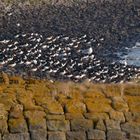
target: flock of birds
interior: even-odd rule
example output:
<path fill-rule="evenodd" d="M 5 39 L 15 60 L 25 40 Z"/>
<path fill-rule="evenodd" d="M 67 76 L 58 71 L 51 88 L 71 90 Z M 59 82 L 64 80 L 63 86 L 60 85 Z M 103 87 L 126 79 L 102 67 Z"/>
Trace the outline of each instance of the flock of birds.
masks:
<path fill-rule="evenodd" d="M 86 79 L 93 82 L 100 82 L 104 83 L 113 82 L 115 83 L 130 80 L 133 76 L 138 76 L 140 72 L 140 68 L 132 66 L 127 65 L 127 61 L 123 64 L 121 64 L 116 62 L 108 63 L 102 58 L 98 58 L 98 48 L 102 46 L 104 42 L 105 38 L 103 37 L 97 40 L 89 37 L 87 35 L 83 35 L 79 37 L 71 37 L 63 35 L 53 36 L 49 36 L 45 38 L 41 35 L 37 33 L 27 33 L 23 34 L 19 34 L 15 35 L 12 39 L 8 39 L 0 40 L 0 69 L 3 71 L 11 71 L 20 74 L 25 73 L 28 75 L 36 76 L 42 78 L 47 78 L 61 80 L 72 80 L 76 82 L 82 81 Z"/>

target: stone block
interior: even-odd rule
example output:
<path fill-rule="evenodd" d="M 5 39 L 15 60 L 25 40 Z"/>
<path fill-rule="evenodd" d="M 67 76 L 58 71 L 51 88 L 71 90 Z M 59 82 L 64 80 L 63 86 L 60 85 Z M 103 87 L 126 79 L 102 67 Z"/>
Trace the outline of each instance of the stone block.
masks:
<path fill-rule="evenodd" d="M 96 130 L 91 130 L 87 132 L 88 139 L 91 140 L 105 140 L 106 139 L 105 132 L 100 130 L 98 130 L 94 129 Z"/>
<path fill-rule="evenodd" d="M 12 118 L 13 118 L 17 119 L 22 117 L 23 113 L 23 106 L 19 104 L 17 104 L 11 107 L 11 108 L 9 117 Z"/>
<path fill-rule="evenodd" d="M 84 119 L 84 118 L 83 114 L 79 113 L 66 113 L 65 116 L 66 120 L 79 119 Z"/>
<path fill-rule="evenodd" d="M 124 95 L 135 96 L 140 96 L 140 87 L 137 83 L 137 85 L 127 84 L 129 85 L 125 85 L 124 91 Z"/>
<path fill-rule="evenodd" d="M 122 122 L 125 122 L 125 118 L 123 112 L 115 111 L 110 111 L 109 114 L 111 119 Z"/>
<path fill-rule="evenodd" d="M 106 131 L 106 127 L 103 120 L 99 120 L 96 124 L 95 128 L 99 130 Z"/>
<path fill-rule="evenodd" d="M 132 140 L 140 140 L 140 135 L 134 134 L 131 133 L 129 139 Z"/>
<path fill-rule="evenodd" d="M 46 115 L 46 119 L 49 120 L 65 120 L 65 115 Z"/>
<path fill-rule="evenodd" d="M 122 99 L 124 98 L 118 97 L 113 97 L 112 106 L 116 111 L 127 112 L 128 112 L 129 108 L 127 103 Z"/>
<path fill-rule="evenodd" d="M 133 121 L 139 123 L 140 123 L 140 112 L 133 112 L 132 115 L 133 113 L 132 117 L 133 115 Z"/>
<path fill-rule="evenodd" d="M 0 121 L 0 133 L 2 133 L 2 134 L 8 131 L 8 129 L 7 120 L 3 119 L 1 120 Z"/>
<path fill-rule="evenodd" d="M 83 131 L 69 131 L 71 132 L 67 132 L 66 135 L 67 140 L 86 140 L 86 133 Z"/>
<path fill-rule="evenodd" d="M 28 133 L 16 133 L 18 134 L 14 133 L 16 134 L 6 134 L 3 136 L 3 140 L 30 140 L 30 137 Z"/>
<path fill-rule="evenodd" d="M 47 102 L 41 105 L 45 110 L 45 112 L 49 114 L 62 115 L 64 114 L 63 108 L 62 108 L 61 104 L 60 104 L 56 101 L 48 101 L 50 100 L 46 101 Z"/>
<path fill-rule="evenodd" d="M 135 122 L 126 122 L 128 123 L 121 124 L 122 131 L 129 133 L 138 134 L 139 136 L 140 132 L 140 124 Z"/>
<path fill-rule="evenodd" d="M 46 120 L 44 119 L 38 118 L 37 120 L 32 118 L 31 117 L 28 121 L 29 126 L 29 130 L 35 130 L 42 129 L 46 130 L 47 126 L 46 128 Z"/>
<path fill-rule="evenodd" d="M 7 118 L 7 114 L 8 114 L 5 108 L 4 104 L 1 104 L 0 102 L 0 120 L 8 119 Z"/>
<path fill-rule="evenodd" d="M 7 124 L 7 116 L 8 114 L 5 108 L 4 104 L 1 104 L 0 102 L 0 133 L 2 133 L 2 134 L 6 132 L 7 132 L 8 127 Z"/>
<path fill-rule="evenodd" d="M 19 94 L 18 99 L 23 106 L 24 106 L 24 110 L 26 111 L 31 110 L 41 110 L 42 112 L 43 108 L 40 106 L 35 105 L 34 101 L 33 100 L 33 94 L 30 90 L 26 90 L 26 94 L 25 95 L 25 91 L 21 91 L 21 93 L 23 94 Z M 20 91 L 18 92 L 20 93 Z"/>
<path fill-rule="evenodd" d="M 48 140 L 66 140 L 66 136 L 64 132 L 48 132 Z"/>
<path fill-rule="evenodd" d="M 45 118 L 46 117 L 46 113 L 43 111 L 35 110 L 32 110 L 28 111 L 24 111 L 25 118 L 29 119 L 30 118 Z"/>
<path fill-rule="evenodd" d="M 42 111 L 36 111 L 38 110 L 34 111 L 25 111 L 24 114 L 28 122 L 29 127 L 28 125 L 30 131 L 35 130 L 42 129 L 46 130 L 46 118 L 45 120 L 46 113 Z"/>
<path fill-rule="evenodd" d="M 24 119 L 25 118 L 20 118 L 18 119 L 9 119 L 8 123 L 10 132 L 13 133 L 21 133 L 28 132 L 28 130 L 26 122 Z"/>
<path fill-rule="evenodd" d="M 132 104 L 139 103 L 140 101 L 140 96 L 125 96 L 124 98 L 130 106 Z"/>
<path fill-rule="evenodd" d="M 93 121 L 92 120 L 82 119 L 74 119 L 72 120 L 71 121 L 71 129 L 75 131 L 75 130 L 80 131 L 88 130 L 93 129 L 94 125 L 93 127 Z"/>
<path fill-rule="evenodd" d="M 140 112 L 134 112 L 136 113 L 132 112 L 134 113 L 130 112 L 126 112 L 125 115 L 126 121 L 128 122 L 132 122 L 132 121 L 140 123 Z"/>
<path fill-rule="evenodd" d="M 133 116 L 132 112 L 126 112 L 124 113 L 126 121 L 128 122 L 133 120 Z"/>
<path fill-rule="evenodd" d="M 92 89 L 91 87 L 90 90 L 89 90 L 83 94 L 84 96 L 84 98 L 99 99 L 104 98 L 105 97 L 104 93 L 103 93 L 98 85 L 92 85 Z"/>
<path fill-rule="evenodd" d="M 116 84 L 105 84 L 103 90 L 104 88 L 104 93 L 106 96 L 107 97 L 115 97 L 113 96 L 118 97 L 121 95 L 120 85 Z M 110 0 L 108 0 L 108 1 L 109 1 Z"/>
<path fill-rule="evenodd" d="M 31 140 L 46 140 L 47 136 L 47 131 L 45 130 L 40 130 L 42 129 L 38 130 L 34 130 L 30 131 L 30 134 Z"/>
<path fill-rule="evenodd" d="M 74 100 L 67 102 L 67 104 L 65 106 L 66 113 L 85 113 L 86 112 L 86 108 L 85 104 L 81 102 L 76 100 L 75 102 L 75 100 L 73 101 Z"/>
<path fill-rule="evenodd" d="M 107 132 L 107 140 L 126 140 L 126 134 L 123 132 L 119 130 L 110 130 L 108 131 Z"/>
<path fill-rule="evenodd" d="M 9 85 L 9 77 L 6 73 L 2 72 L 1 73 L 2 77 L 5 85 Z"/>
<path fill-rule="evenodd" d="M 132 105 L 129 104 L 130 111 L 133 112 L 139 112 L 140 114 L 140 109 L 139 102 L 135 102 L 135 103 L 130 104 Z"/>
<path fill-rule="evenodd" d="M 50 120 L 48 121 L 47 122 L 47 126 L 49 131 L 66 131 L 70 130 L 70 125 L 69 121 L 65 120 Z"/>
<path fill-rule="evenodd" d="M 84 115 L 86 119 L 90 119 L 94 121 L 94 122 L 98 122 L 97 121 L 102 119 L 103 120 L 109 119 L 109 115 L 106 113 L 100 113 L 94 112 L 96 113 L 85 113 Z"/>
<path fill-rule="evenodd" d="M 140 114 L 140 108 L 139 104 L 140 100 L 140 96 L 125 96 L 125 100 L 126 100 L 129 106 L 131 112 L 139 112 Z"/>
<path fill-rule="evenodd" d="M 115 129 L 116 130 L 120 130 L 121 129 L 120 126 L 120 121 L 116 121 L 108 119 L 108 120 L 105 121 L 107 130 Z"/>
<path fill-rule="evenodd" d="M 99 102 L 90 102 L 90 101 L 86 103 L 87 107 L 87 111 L 90 112 L 95 112 L 99 113 L 110 112 L 112 109 L 111 105 L 108 103 L 102 103 L 102 104 Z"/>

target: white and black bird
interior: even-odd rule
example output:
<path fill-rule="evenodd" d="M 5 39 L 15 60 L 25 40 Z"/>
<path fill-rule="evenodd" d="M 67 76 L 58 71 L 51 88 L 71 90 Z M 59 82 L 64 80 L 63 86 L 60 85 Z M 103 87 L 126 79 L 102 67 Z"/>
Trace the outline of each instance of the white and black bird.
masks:
<path fill-rule="evenodd" d="M 85 79 L 88 79 L 93 82 L 118 82 L 127 80 L 131 78 L 136 74 L 140 73 L 140 68 L 136 68 L 128 65 L 126 60 L 123 65 L 115 62 L 109 64 L 98 56 L 98 52 L 96 52 L 96 49 L 102 46 L 103 41 L 104 42 L 105 38 L 101 37 L 98 41 L 94 38 L 89 38 L 86 34 L 79 37 L 72 37 L 63 35 L 43 37 L 43 36 L 37 33 L 24 33 L 15 35 L 12 39 L 8 39 L 0 40 L 0 65 L 1 65 L 0 69 L 5 70 L 15 69 L 16 71 L 26 73 L 29 71 L 36 76 L 40 73 L 45 77 L 50 77 L 58 79 L 65 79 L 77 81 L 81 81 Z M 138 42 L 136 45 L 139 46 Z"/>

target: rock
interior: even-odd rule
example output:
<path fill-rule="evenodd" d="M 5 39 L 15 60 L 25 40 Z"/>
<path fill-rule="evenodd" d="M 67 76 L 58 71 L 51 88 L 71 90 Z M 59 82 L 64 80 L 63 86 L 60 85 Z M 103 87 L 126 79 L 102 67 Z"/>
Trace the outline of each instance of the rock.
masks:
<path fill-rule="evenodd" d="M 7 116 L 8 114 L 6 110 L 5 109 L 4 104 L 1 104 L 0 102 L 0 133 L 2 133 L 2 134 L 8 131 L 7 120 Z"/>
<path fill-rule="evenodd" d="M 124 91 L 124 95 L 136 96 L 140 96 L 140 85 L 136 84 L 138 85 L 126 84 L 128 85 L 125 85 Z"/>
<path fill-rule="evenodd" d="M 106 131 L 106 128 L 103 120 L 99 120 L 96 125 L 95 128 L 99 130 Z"/>
<path fill-rule="evenodd" d="M 112 130 L 110 129 L 116 130 L 120 130 L 121 129 L 120 126 L 120 121 L 116 121 L 108 119 L 108 120 L 105 121 L 107 130 Z"/>
<path fill-rule="evenodd" d="M 28 120 L 28 125 L 30 126 L 28 126 L 30 131 L 35 130 L 42 129 L 46 130 L 46 121 L 45 116 L 46 116 L 45 112 L 41 111 L 36 111 L 38 110 L 34 111 L 25 111 L 24 114 L 27 120 Z"/>
<path fill-rule="evenodd" d="M 10 132 L 13 133 L 21 133 L 28 132 L 28 128 L 25 120 L 23 119 L 25 118 L 20 118 L 18 119 L 9 119 L 8 123 Z"/>
<path fill-rule="evenodd" d="M 69 121 L 65 120 L 48 120 L 47 122 L 47 126 L 49 131 L 66 131 L 70 130 L 70 125 Z"/>
<path fill-rule="evenodd" d="M 65 106 L 66 113 L 85 113 L 86 112 L 86 108 L 85 104 L 81 102 L 76 100 L 74 100 L 67 102 L 67 104 Z"/>
<path fill-rule="evenodd" d="M 46 119 L 49 120 L 65 120 L 65 115 L 46 115 Z"/>
<path fill-rule="evenodd" d="M 126 102 L 120 97 L 113 97 L 112 106 L 115 110 L 123 112 L 128 112 L 129 108 Z"/>
<path fill-rule="evenodd" d="M 105 95 L 107 96 L 105 97 L 115 97 L 113 96 L 118 97 L 121 95 L 120 85 L 114 84 L 105 84 L 103 87 Z"/>
<path fill-rule="evenodd" d="M 111 102 L 111 99 L 103 97 L 99 97 L 101 98 L 85 98 L 84 101 L 86 103 L 90 102 L 95 103 L 101 103 L 102 102 L 104 104 L 111 104 L 112 100 Z"/>
<path fill-rule="evenodd" d="M 93 129 L 93 121 L 92 120 L 82 119 L 75 119 L 71 120 L 71 129 L 75 131 L 77 130 L 78 131 L 83 131 L 86 130 L 84 131 L 88 130 Z"/>
<path fill-rule="evenodd" d="M 3 140 L 30 140 L 30 137 L 28 133 L 23 133 L 11 134 L 7 134 L 9 133 L 5 134 L 3 137 Z"/>
<path fill-rule="evenodd" d="M 91 130 L 87 132 L 87 136 L 89 140 L 105 140 L 106 139 L 105 132 L 100 130 Z"/>
<path fill-rule="evenodd" d="M 48 132 L 48 140 L 66 140 L 66 137 L 64 132 Z"/>
<path fill-rule="evenodd" d="M 32 110 L 30 111 L 24 111 L 24 114 L 25 118 L 29 119 L 30 118 L 37 118 L 35 119 L 40 118 L 46 118 L 46 113 L 44 111 Z"/>
<path fill-rule="evenodd" d="M 125 122 L 125 118 L 123 112 L 115 111 L 110 111 L 109 114 L 111 119 L 122 122 Z"/>
<path fill-rule="evenodd" d="M 86 103 L 87 107 L 87 111 L 92 113 L 93 112 L 101 113 L 106 112 L 110 112 L 112 109 L 111 105 L 107 103 L 102 103 L 102 104 L 99 102 L 100 103 L 96 102 L 98 103 L 94 102 L 96 103 L 92 102 L 90 102 L 90 101 Z"/>
<path fill-rule="evenodd" d="M 66 120 L 79 119 L 84 119 L 84 118 L 83 114 L 79 113 L 67 113 L 65 114 Z"/>
<path fill-rule="evenodd" d="M 129 106 L 131 112 L 140 112 L 139 101 L 140 103 L 140 96 L 125 96 L 125 100 L 126 100 Z"/>
<path fill-rule="evenodd" d="M 47 131 L 45 130 L 42 129 L 38 130 L 31 130 L 30 133 L 31 140 L 46 140 L 47 136 Z"/>
<path fill-rule="evenodd" d="M 11 108 L 9 117 L 12 118 L 18 119 L 18 118 L 22 117 L 23 113 L 23 106 L 19 104 L 17 104 L 11 107 Z"/>
<path fill-rule="evenodd" d="M 133 121 L 139 123 L 140 123 L 140 112 L 132 112 L 134 113 L 130 112 L 126 112 L 125 115 L 126 121 L 129 122 Z"/>
<path fill-rule="evenodd" d="M 88 98 L 99 99 L 106 97 L 105 96 L 102 91 L 100 87 L 96 85 L 92 85 L 92 88 L 88 91 L 85 93 L 84 94 L 84 98 Z"/>
<path fill-rule="evenodd" d="M 135 122 L 126 122 L 128 123 L 121 124 L 122 131 L 129 133 L 138 134 L 140 134 L 140 124 Z"/>
<path fill-rule="evenodd" d="M 140 112 L 134 112 L 132 113 L 133 117 L 133 121 L 139 123 L 140 123 Z"/>
<path fill-rule="evenodd" d="M 24 91 L 20 93 L 20 92 L 19 90 L 20 95 L 19 93 L 17 97 L 20 102 L 24 107 L 25 112 L 26 111 L 31 110 L 36 110 L 43 111 L 43 108 L 41 106 L 37 106 L 34 101 L 33 96 L 33 92 L 29 91 L 31 90 L 26 90 L 26 92 Z"/>
<path fill-rule="evenodd" d="M 9 78 L 7 74 L 3 72 L 1 73 L 2 75 L 2 77 L 5 85 L 9 85 Z"/>
<path fill-rule="evenodd" d="M 2 105 L 0 102 L 0 120 L 7 119 L 7 116 L 8 114 L 3 103 Z"/>
<path fill-rule="evenodd" d="M 94 112 L 96 113 L 85 113 L 84 115 L 86 119 L 90 119 L 94 121 L 95 122 L 96 122 L 101 119 L 104 120 L 109 119 L 109 115 L 106 113 L 100 113 Z"/>
<path fill-rule="evenodd" d="M 15 84 L 24 85 L 25 83 L 25 82 L 21 77 L 15 76 L 10 76 L 9 79 L 9 83 L 11 84 Z"/>
<path fill-rule="evenodd" d="M 1 135 L 0 133 L 0 140 L 2 140 Z"/>
<path fill-rule="evenodd" d="M 128 122 L 133 120 L 133 116 L 132 112 L 126 112 L 124 113 L 126 121 Z"/>
<path fill-rule="evenodd" d="M 67 140 L 86 140 L 86 133 L 83 131 L 69 131 L 71 132 L 67 132 L 66 135 Z"/>
<path fill-rule="evenodd" d="M 3 134 L 7 132 L 8 131 L 7 120 L 3 119 L 4 120 L 0 120 L 0 133 Z"/>
<path fill-rule="evenodd" d="M 62 106 L 57 102 L 55 101 L 49 101 L 42 105 L 42 106 L 45 110 L 46 113 L 58 115 L 63 115 L 64 113 Z"/>
<path fill-rule="evenodd" d="M 107 140 L 125 140 L 126 138 L 126 134 L 123 132 L 119 130 L 111 130 L 107 131 Z"/>
<path fill-rule="evenodd" d="M 11 88 L 8 88 L 9 91 L 8 92 L 6 88 L 0 95 L 0 104 L 3 104 L 5 112 L 6 111 L 10 111 L 12 105 L 14 105 L 16 100 L 15 95 L 15 94 L 12 90 L 11 92 Z"/>
<path fill-rule="evenodd" d="M 39 119 L 32 118 L 28 119 L 29 129 L 30 130 L 35 130 L 42 129 L 46 130 L 46 120 L 45 119 L 37 118 Z"/>
<path fill-rule="evenodd" d="M 133 102 L 131 105 L 129 102 L 129 107 L 131 112 L 139 112 L 140 114 L 140 109 L 139 102 Z"/>
<path fill-rule="evenodd" d="M 128 95 L 123 98 L 128 102 L 128 104 L 132 105 L 131 104 L 140 102 L 140 96 L 130 96 Z"/>
<path fill-rule="evenodd" d="M 140 140 L 140 135 L 132 134 L 131 132 L 129 139 L 132 140 Z"/>

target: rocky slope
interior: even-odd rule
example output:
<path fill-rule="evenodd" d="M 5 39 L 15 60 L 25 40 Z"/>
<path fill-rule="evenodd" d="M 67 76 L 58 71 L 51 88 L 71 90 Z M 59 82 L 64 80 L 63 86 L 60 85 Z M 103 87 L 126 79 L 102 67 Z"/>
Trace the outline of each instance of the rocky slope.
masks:
<path fill-rule="evenodd" d="M 13 76 L 9 76 L 2 72 L 1 78 L 0 91 L 0 140 L 140 140 L 140 108 L 139 104 L 140 100 L 140 85 L 138 84 L 97 84 L 93 84 L 86 82 L 80 84 L 76 84 L 71 82 L 57 82 L 52 83 L 51 81 L 43 80 L 37 80 L 29 78 L 24 78 Z"/>

